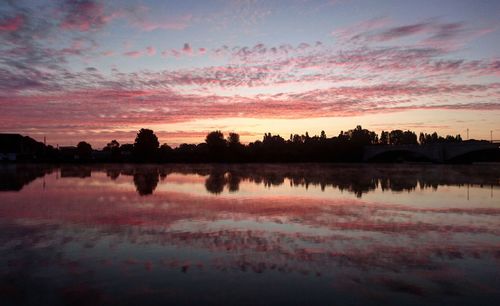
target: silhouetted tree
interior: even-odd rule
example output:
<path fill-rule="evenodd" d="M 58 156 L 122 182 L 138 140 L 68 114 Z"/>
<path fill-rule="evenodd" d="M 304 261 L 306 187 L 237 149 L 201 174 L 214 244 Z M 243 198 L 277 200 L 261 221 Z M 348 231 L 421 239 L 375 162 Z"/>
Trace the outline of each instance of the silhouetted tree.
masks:
<path fill-rule="evenodd" d="M 160 146 L 159 151 L 160 159 L 163 161 L 169 161 L 173 152 L 173 149 L 167 144 L 165 143 Z"/>
<path fill-rule="evenodd" d="M 90 144 L 84 141 L 82 141 L 77 144 L 77 154 L 80 160 L 87 161 L 91 159 L 92 152 L 92 148 Z"/>
<path fill-rule="evenodd" d="M 378 137 L 376 133 L 362 128 L 362 127 L 358 125 L 355 129 L 348 131 L 349 141 L 356 145 L 365 145 L 376 144 L 378 141 Z"/>
<path fill-rule="evenodd" d="M 408 131 L 403 132 L 403 144 L 418 144 L 417 137 L 415 133 L 416 132 L 413 132 L 408 130 Z"/>
<path fill-rule="evenodd" d="M 50 160 L 72 162 L 76 155 L 82 162 L 94 158 L 100 161 L 125 161 L 170 162 L 356 162 L 361 161 L 367 146 L 380 144 L 401 145 L 426 145 L 440 143 L 457 143 L 462 141 L 461 135 L 440 137 L 436 132 L 431 134 L 421 133 L 417 136 L 413 131 L 394 130 L 389 132 L 382 131 L 379 138 L 375 132 L 357 126 L 347 132 L 342 131 L 335 137 L 328 138 L 325 132 L 321 131 L 320 135 L 311 136 L 307 131 L 303 134 L 291 134 L 287 140 L 280 136 L 269 133 L 264 134 L 262 141 L 258 140 L 247 145 L 240 144 L 240 136 L 236 133 L 230 133 L 226 139 L 221 131 L 213 131 L 207 135 L 204 143 L 196 144 L 182 144 L 176 149 L 164 144 L 159 148 L 159 140 L 152 130 L 142 128 L 138 133 L 134 144 L 125 144 L 121 145 L 115 140 L 110 141 L 102 151 L 112 152 L 112 158 L 107 154 L 93 154 L 92 146 L 85 142 L 80 142 L 77 147 L 67 147 L 56 149 L 17 134 L 0 134 L 0 152 L 5 153 L 17 152 L 19 160 L 46 161 Z M 416 156 L 409 154 L 403 157 L 400 151 L 394 150 L 393 155 L 383 156 L 387 160 L 415 160 Z M 467 160 L 473 160 L 472 156 Z"/>
<path fill-rule="evenodd" d="M 240 138 L 239 134 L 235 133 L 230 133 L 227 140 L 228 148 L 228 154 L 227 159 L 230 161 L 243 161 L 244 157 L 243 158 L 244 153 L 243 153 L 245 148 L 244 147 L 240 142 Z"/>
<path fill-rule="evenodd" d="M 134 147 L 134 155 L 137 160 L 146 161 L 151 161 L 155 159 L 159 145 L 159 142 L 157 137 L 152 130 L 148 129 L 141 129 L 138 133 L 135 140 Z"/>
<path fill-rule="evenodd" d="M 218 150 L 225 147 L 226 143 L 223 133 L 221 131 L 217 130 L 217 131 L 210 132 L 206 137 L 205 141 L 211 150 L 214 149 L 214 150 Z"/>
<path fill-rule="evenodd" d="M 120 145 L 118 141 L 116 140 L 111 140 L 113 141 L 109 142 L 103 150 L 103 151 L 107 151 L 111 153 L 111 157 L 113 160 L 117 160 L 119 158 L 120 154 Z"/>
<path fill-rule="evenodd" d="M 421 144 L 425 144 L 426 142 L 426 138 L 424 133 L 422 131 L 419 135 L 419 143 Z"/>
<path fill-rule="evenodd" d="M 239 134 L 235 133 L 229 133 L 228 142 L 229 146 L 236 146 L 240 144 L 240 138 Z"/>
<path fill-rule="evenodd" d="M 218 130 L 216 131 L 210 132 L 206 137 L 205 141 L 207 145 L 210 156 L 208 157 L 212 160 L 216 161 L 220 161 L 224 160 L 225 149 L 227 143 L 222 132 Z"/>
<path fill-rule="evenodd" d="M 411 131 L 394 130 L 389 133 L 389 143 L 393 145 L 401 145 L 414 144 L 418 144 L 417 139 L 417 137 L 415 133 Z"/>
<path fill-rule="evenodd" d="M 433 134 L 421 133 L 420 134 L 419 139 L 419 143 L 423 145 L 427 144 L 444 143 L 458 143 L 463 141 L 460 134 L 455 136 L 448 135 L 444 137 L 440 136 L 435 132 Z"/>
<path fill-rule="evenodd" d="M 112 151 L 114 149 L 118 149 L 120 146 L 119 142 L 116 140 L 111 140 L 113 141 L 109 142 L 103 150 L 107 150 Z"/>
<path fill-rule="evenodd" d="M 435 131 L 431 136 L 430 139 L 430 143 L 437 143 L 439 139 L 438 135 Z"/>
<path fill-rule="evenodd" d="M 380 144 L 386 145 L 389 144 L 389 133 L 385 131 L 382 131 L 379 139 Z"/>
<path fill-rule="evenodd" d="M 134 145 L 132 144 L 122 144 L 120 147 L 120 157 L 121 161 L 130 161 L 131 158 L 134 150 Z"/>
<path fill-rule="evenodd" d="M 320 139 L 322 140 L 326 140 L 327 138 L 326 134 L 324 130 L 322 130 L 320 135 Z"/>

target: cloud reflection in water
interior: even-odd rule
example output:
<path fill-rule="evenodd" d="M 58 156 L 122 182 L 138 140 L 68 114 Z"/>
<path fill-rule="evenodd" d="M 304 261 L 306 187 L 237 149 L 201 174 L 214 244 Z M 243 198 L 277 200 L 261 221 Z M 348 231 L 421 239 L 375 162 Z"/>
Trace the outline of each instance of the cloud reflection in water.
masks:
<path fill-rule="evenodd" d="M 17 165 L 1 167 L 0 244 L 0 285 L 2 302 L 26 305 L 34 303 L 28 292 L 53 305 L 78 302 L 84 305 L 126 304 L 132 301 L 153 304 L 167 299 L 177 304 L 220 303 L 239 304 L 245 299 L 254 304 L 295 302 L 321 304 L 339 301 L 356 304 L 431 304 L 438 299 L 457 304 L 487 304 L 500 295 L 497 269 L 500 262 L 500 211 L 495 198 L 499 184 L 499 170 L 490 166 L 398 166 L 250 165 L 216 166 L 212 165 L 78 166 L 53 167 Z M 307 296 L 301 294 L 305 289 L 312 294 Z"/>

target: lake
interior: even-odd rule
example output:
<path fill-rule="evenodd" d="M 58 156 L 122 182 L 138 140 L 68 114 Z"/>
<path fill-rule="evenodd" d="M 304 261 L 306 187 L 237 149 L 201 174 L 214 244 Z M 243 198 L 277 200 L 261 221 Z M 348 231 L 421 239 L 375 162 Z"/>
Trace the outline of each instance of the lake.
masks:
<path fill-rule="evenodd" d="M 362 305 L 497 305 L 500 295 L 500 165 L 346 165 L 316 164 L 279 165 L 272 164 L 238 165 L 5 165 L 0 165 L 0 305 Z"/>

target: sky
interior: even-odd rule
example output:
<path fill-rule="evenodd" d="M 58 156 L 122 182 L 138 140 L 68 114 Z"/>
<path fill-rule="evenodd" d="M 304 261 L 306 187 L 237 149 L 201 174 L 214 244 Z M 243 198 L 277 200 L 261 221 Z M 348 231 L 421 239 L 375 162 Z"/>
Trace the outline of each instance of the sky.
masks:
<path fill-rule="evenodd" d="M 288 138 L 291 133 L 315 135 L 324 130 L 329 138 L 358 125 L 376 131 L 399 129 L 467 136 L 478 139 L 500 138 L 500 1 L 429 0 L 407 1 L 307 0 L 201 0 L 197 1 L 81 0 L 0 0 L 0 132 L 24 134 L 53 145 L 74 145 L 83 139 L 98 148 L 115 139 L 122 143 L 132 143 L 139 128 L 153 128 L 162 144 L 201 143 L 208 131 L 238 132 L 245 143 L 260 139 L 266 131 Z"/>

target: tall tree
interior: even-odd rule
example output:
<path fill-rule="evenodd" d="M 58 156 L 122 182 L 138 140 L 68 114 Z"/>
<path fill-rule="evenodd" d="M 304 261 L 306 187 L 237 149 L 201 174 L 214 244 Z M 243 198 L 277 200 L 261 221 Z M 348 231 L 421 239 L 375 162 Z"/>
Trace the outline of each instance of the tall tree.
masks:
<path fill-rule="evenodd" d="M 322 140 L 326 140 L 327 137 L 325 132 L 326 131 L 322 130 L 320 135 L 320 139 Z"/>
<path fill-rule="evenodd" d="M 211 161 L 224 161 L 226 152 L 227 142 L 224 138 L 224 134 L 219 130 L 215 131 L 208 133 L 205 140 L 208 151 L 208 159 Z"/>
<path fill-rule="evenodd" d="M 235 133 L 229 133 L 229 136 L 227 141 L 230 146 L 236 146 L 240 144 L 240 138 L 239 134 Z"/>
<path fill-rule="evenodd" d="M 82 141 L 77 144 L 77 153 L 79 157 L 80 160 L 89 160 L 91 159 L 92 149 L 91 145 L 88 143 L 84 141 Z"/>
<path fill-rule="evenodd" d="M 215 150 L 215 151 L 223 149 L 226 145 L 226 141 L 223 134 L 220 130 L 216 130 L 218 131 L 213 131 L 208 134 L 207 135 L 205 141 L 207 144 L 210 150 Z"/>
<path fill-rule="evenodd" d="M 138 133 L 135 140 L 134 147 L 134 154 L 137 160 L 149 161 L 153 160 L 156 156 L 157 151 L 159 146 L 159 142 L 157 137 L 152 130 L 142 128 Z"/>
<path fill-rule="evenodd" d="M 379 141 L 381 145 L 382 144 L 385 145 L 389 144 L 389 133 L 386 131 L 382 131 L 380 137 Z"/>
<path fill-rule="evenodd" d="M 111 156 L 113 160 L 115 160 L 119 158 L 120 154 L 120 145 L 118 141 L 116 140 L 111 140 L 113 141 L 109 142 L 103 150 L 103 151 L 107 151 L 111 153 Z"/>

